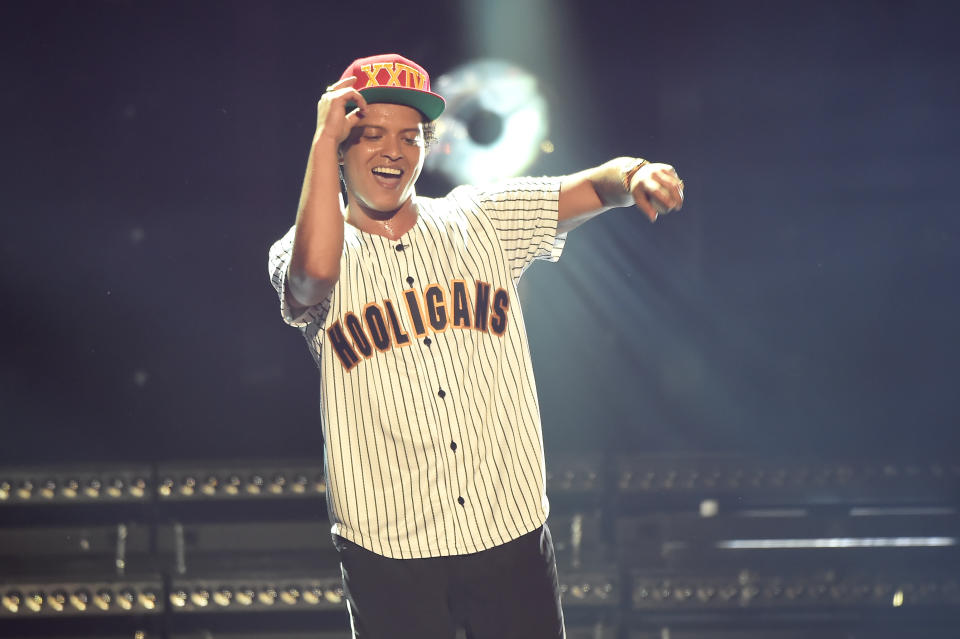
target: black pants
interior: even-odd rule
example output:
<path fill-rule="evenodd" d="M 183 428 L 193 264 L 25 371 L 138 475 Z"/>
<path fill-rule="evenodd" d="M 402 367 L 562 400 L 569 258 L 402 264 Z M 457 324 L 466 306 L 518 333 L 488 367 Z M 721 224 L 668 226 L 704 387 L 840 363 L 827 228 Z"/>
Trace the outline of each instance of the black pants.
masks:
<path fill-rule="evenodd" d="M 340 556 L 344 587 L 354 636 L 358 639 L 453 639 L 458 626 L 465 628 L 468 639 L 552 639 L 565 637 L 553 544 L 548 527 L 544 526 L 506 544 L 474 554 L 422 559 L 392 559 L 380 556 L 338 536 L 333 538 Z"/>

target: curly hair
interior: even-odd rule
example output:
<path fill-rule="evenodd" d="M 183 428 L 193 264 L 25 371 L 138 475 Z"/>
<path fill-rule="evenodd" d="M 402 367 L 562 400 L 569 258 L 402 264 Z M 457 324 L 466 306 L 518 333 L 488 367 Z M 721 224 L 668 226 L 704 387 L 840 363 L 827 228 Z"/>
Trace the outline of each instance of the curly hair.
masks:
<path fill-rule="evenodd" d="M 424 148 L 428 150 L 438 141 L 437 132 L 437 120 L 423 122 L 424 144 Z"/>

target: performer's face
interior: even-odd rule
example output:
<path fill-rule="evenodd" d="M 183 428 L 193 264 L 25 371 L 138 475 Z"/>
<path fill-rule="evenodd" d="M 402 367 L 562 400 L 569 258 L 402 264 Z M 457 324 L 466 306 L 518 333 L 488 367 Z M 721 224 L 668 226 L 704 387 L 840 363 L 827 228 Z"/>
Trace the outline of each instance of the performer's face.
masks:
<path fill-rule="evenodd" d="M 367 214 L 393 213 L 409 201 L 416 180 L 421 172 L 425 155 L 422 115 L 415 109 L 401 105 L 377 103 L 366 106 L 365 115 L 342 146 L 342 159 L 344 178 L 351 203 L 359 203 Z"/>

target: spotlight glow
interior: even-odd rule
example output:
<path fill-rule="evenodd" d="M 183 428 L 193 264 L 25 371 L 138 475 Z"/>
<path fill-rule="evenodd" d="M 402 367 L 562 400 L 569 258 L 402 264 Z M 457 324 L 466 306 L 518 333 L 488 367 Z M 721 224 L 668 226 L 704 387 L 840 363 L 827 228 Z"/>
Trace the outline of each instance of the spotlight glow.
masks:
<path fill-rule="evenodd" d="M 526 170 L 542 150 L 548 131 L 547 103 L 539 91 L 537 79 L 530 73 L 507 62 L 487 59 L 471 62 L 437 78 L 433 88 L 447 99 L 447 109 L 437 122 L 438 146 L 426 157 L 426 169 L 443 173 L 456 183 L 482 184 L 517 175 Z"/>

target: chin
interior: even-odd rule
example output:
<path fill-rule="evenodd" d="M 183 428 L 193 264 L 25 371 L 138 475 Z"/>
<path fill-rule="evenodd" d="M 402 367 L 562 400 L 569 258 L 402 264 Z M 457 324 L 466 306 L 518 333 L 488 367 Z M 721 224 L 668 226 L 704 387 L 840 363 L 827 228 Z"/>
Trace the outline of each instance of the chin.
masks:
<path fill-rule="evenodd" d="M 362 201 L 361 203 L 368 212 L 374 215 L 379 214 L 387 216 L 391 215 L 401 208 L 407 199 L 400 200 L 392 198 L 388 200 L 383 199 Z"/>

